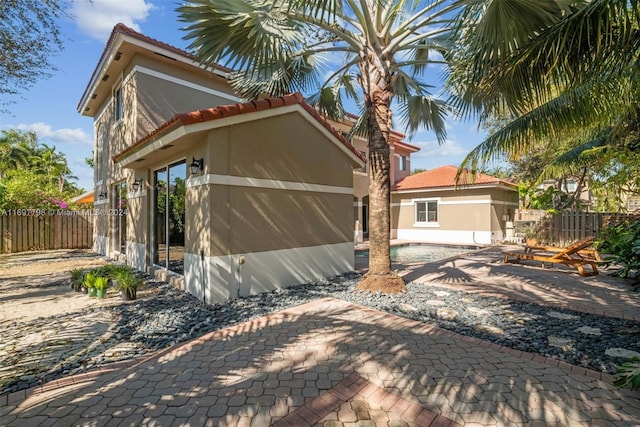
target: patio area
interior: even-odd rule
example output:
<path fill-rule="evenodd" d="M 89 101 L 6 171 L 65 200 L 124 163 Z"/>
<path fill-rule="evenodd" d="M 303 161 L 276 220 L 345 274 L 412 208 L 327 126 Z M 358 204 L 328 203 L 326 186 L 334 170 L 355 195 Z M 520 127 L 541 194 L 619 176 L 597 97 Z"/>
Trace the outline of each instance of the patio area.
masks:
<path fill-rule="evenodd" d="M 518 426 L 533 425 L 584 426 L 603 425 L 634 426 L 640 424 L 640 402 L 638 393 L 615 388 L 609 375 L 533 353 L 519 351 L 367 307 L 332 298 L 324 298 L 206 334 L 194 340 L 165 349 L 143 359 L 130 360 L 79 375 L 62 378 L 39 387 L 6 395 L 0 402 L 0 418 L 2 425 L 78 425 L 301 426 L 310 425 L 333 426 L 367 425 L 392 426 Z M 537 268 L 500 263 L 502 248 L 497 247 L 434 263 L 397 266 L 407 281 L 540 304 L 638 321 L 639 298 L 622 280 L 603 275 L 583 278 L 569 270 Z"/>

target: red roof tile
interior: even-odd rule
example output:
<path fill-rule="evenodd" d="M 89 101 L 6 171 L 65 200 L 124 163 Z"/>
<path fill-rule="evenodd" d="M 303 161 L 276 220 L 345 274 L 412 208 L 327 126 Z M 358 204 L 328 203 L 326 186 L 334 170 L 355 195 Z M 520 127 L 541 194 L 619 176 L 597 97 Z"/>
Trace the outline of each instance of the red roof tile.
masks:
<path fill-rule="evenodd" d="M 515 188 L 516 184 L 505 180 L 481 173 L 476 174 L 475 179 L 469 174 L 463 174 L 456 183 L 456 176 L 458 169 L 456 166 L 448 165 L 408 176 L 396 183 L 393 189 L 394 191 L 426 189 L 461 186 L 464 185 L 483 185 L 490 184 L 511 186 Z"/>
<path fill-rule="evenodd" d="M 226 105 L 184 113 L 177 114 L 171 119 L 150 133 L 139 139 L 136 143 L 114 156 L 112 160 L 117 161 L 126 155 L 136 150 L 150 139 L 177 127 L 196 123 L 209 121 L 232 116 L 291 105 L 299 105 L 309 113 L 350 151 L 363 161 L 366 161 L 355 148 L 338 132 L 312 107 L 305 102 L 303 96 L 299 93 L 285 95 L 285 96 L 263 99 L 246 103 L 242 103 Z"/>

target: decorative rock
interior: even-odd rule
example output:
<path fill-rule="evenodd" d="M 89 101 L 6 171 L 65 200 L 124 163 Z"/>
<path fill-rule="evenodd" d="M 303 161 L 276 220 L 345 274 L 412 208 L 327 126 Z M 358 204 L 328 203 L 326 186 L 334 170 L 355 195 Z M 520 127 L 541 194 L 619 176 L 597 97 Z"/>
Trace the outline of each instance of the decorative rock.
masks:
<path fill-rule="evenodd" d="M 579 317 L 574 315 L 567 314 L 554 311 L 551 311 L 547 313 L 548 316 L 564 320 L 574 320 L 579 319 Z"/>
<path fill-rule="evenodd" d="M 437 317 L 444 320 L 455 320 L 458 316 L 458 312 L 454 310 L 446 308 L 439 308 L 436 313 Z"/>
<path fill-rule="evenodd" d="M 483 316 L 491 314 L 492 313 L 488 310 L 480 308 L 474 307 L 468 307 L 467 311 L 472 314 L 479 316 Z"/>
<path fill-rule="evenodd" d="M 411 305 L 405 303 L 401 303 L 399 306 L 400 309 L 405 312 L 418 312 L 419 310 L 415 307 Z"/>
<path fill-rule="evenodd" d="M 575 341 L 568 338 L 557 336 L 548 336 L 548 341 L 550 346 L 561 348 L 564 351 L 568 351 L 574 348 Z"/>
<path fill-rule="evenodd" d="M 440 300 L 428 300 L 425 302 L 427 305 L 434 306 L 442 306 L 447 304 L 444 301 Z"/>
<path fill-rule="evenodd" d="M 438 296 L 439 297 L 449 296 L 452 293 L 448 291 L 434 291 L 434 294 Z"/>
<path fill-rule="evenodd" d="M 639 357 L 640 359 L 640 353 L 630 350 L 622 348 L 610 348 L 605 351 L 606 356 L 607 355 L 613 357 L 617 357 L 622 358 L 629 359 L 633 357 Z"/>
<path fill-rule="evenodd" d="M 586 335 L 601 336 L 602 334 L 601 329 L 599 328 L 595 328 L 587 326 L 583 326 L 575 330 L 579 332 Z"/>
<path fill-rule="evenodd" d="M 480 332 L 486 332 L 497 335 L 504 335 L 504 330 L 498 327 L 488 325 L 478 324 L 474 325 L 474 329 Z"/>

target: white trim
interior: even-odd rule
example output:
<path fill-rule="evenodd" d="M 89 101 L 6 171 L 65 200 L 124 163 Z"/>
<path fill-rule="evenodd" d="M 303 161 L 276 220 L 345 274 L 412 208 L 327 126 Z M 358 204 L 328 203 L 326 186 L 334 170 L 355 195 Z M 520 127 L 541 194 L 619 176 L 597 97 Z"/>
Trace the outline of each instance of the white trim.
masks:
<path fill-rule="evenodd" d="M 517 202 L 500 201 L 488 199 L 477 199 L 475 200 L 444 200 L 438 203 L 444 205 L 463 205 L 480 204 L 503 205 L 518 206 Z M 411 199 L 411 202 L 407 201 L 403 201 L 399 203 L 391 203 L 391 206 L 395 207 L 404 206 L 412 206 L 415 201 L 419 201 L 424 199 Z M 437 198 L 428 198 L 423 200 L 429 200 L 440 199 L 439 197 Z"/>
<path fill-rule="evenodd" d="M 244 296 L 305 283 L 327 277 L 335 276 L 346 272 L 353 271 L 355 258 L 353 241 L 341 243 L 258 252 L 207 257 L 203 261 L 198 254 L 185 253 L 184 262 L 184 272 L 185 288 L 199 299 L 209 304 L 226 301 L 239 295 Z"/>
<path fill-rule="evenodd" d="M 260 188 L 284 190 L 297 191 L 302 191 L 337 194 L 347 194 L 352 195 L 353 191 L 352 187 L 345 187 L 308 183 L 266 179 L 214 174 L 200 175 L 202 176 L 191 177 L 186 180 L 186 188 L 191 188 L 206 185 L 221 185 Z"/>
<path fill-rule="evenodd" d="M 186 87 L 217 96 L 235 102 L 245 102 L 242 98 L 214 89 L 210 88 L 185 80 L 142 66 L 138 65 L 133 67 L 131 73 L 127 76 L 127 80 L 133 73 L 138 72 L 167 81 Z"/>
<path fill-rule="evenodd" d="M 398 239 L 403 240 L 409 240 L 432 243 L 482 245 L 486 245 L 491 244 L 498 240 L 501 236 L 494 234 L 490 231 L 456 230 L 436 229 L 399 229 L 391 231 L 396 233 Z"/>
<path fill-rule="evenodd" d="M 128 199 L 132 199 L 146 197 L 147 195 L 147 190 L 138 190 L 140 191 L 132 192 L 127 192 L 126 198 Z"/>
<path fill-rule="evenodd" d="M 98 206 L 106 204 L 108 204 L 109 200 L 110 199 L 106 198 L 102 200 L 98 200 L 94 201 L 94 205 L 98 205 Z"/>
<path fill-rule="evenodd" d="M 413 227 L 422 228 L 439 228 L 440 226 L 439 222 L 414 222 Z"/>
<path fill-rule="evenodd" d="M 197 68 L 204 70 L 227 79 L 229 73 L 215 68 L 211 69 L 203 66 L 198 62 L 191 59 L 183 55 L 164 48 L 155 44 L 144 41 L 124 33 L 118 32 L 108 52 L 96 66 L 93 77 L 82 96 L 79 104 L 78 113 L 83 114 L 91 98 L 90 97 L 113 61 L 115 54 L 124 42 L 140 47 L 149 51 L 161 53 L 162 55 Z"/>
<path fill-rule="evenodd" d="M 463 184 L 459 186 L 453 186 L 434 188 L 422 188 L 406 190 L 392 190 L 391 193 L 394 194 L 400 194 L 421 193 L 430 192 L 453 191 L 462 191 L 466 189 L 493 188 L 495 188 L 517 192 L 517 188 L 508 186 L 503 184 Z"/>

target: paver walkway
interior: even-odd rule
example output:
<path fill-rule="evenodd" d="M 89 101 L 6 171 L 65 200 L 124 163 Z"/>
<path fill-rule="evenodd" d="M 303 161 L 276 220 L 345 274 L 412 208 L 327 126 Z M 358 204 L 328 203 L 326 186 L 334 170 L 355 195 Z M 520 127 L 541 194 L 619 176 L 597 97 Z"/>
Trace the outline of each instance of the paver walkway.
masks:
<path fill-rule="evenodd" d="M 209 334 L 198 339 L 162 352 L 142 362 L 108 372 L 91 374 L 60 380 L 30 392 L 28 396 L 11 395 L 6 406 L 0 406 L 0 426 L 51 425 L 246 426 L 322 425 L 326 426 L 377 425 L 402 426 L 483 425 L 640 426 L 640 401 L 638 393 L 615 389 L 597 373 L 517 351 L 509 351 L 476 339 L 464 337 L 427 325 L 333 299 L 323 299 Z"/>
<path fill-rule="evenodd" d="M 545 269 L 540 268 L 539 263 L 535 265 L 503 264 L 502 259 L 503 250 L 514 250 L 514 246 L 498 246 L 445 260 L 421 264 L 393 265 L 407 282 L 426 283 L 484 295 L 501 297 L 543 305 L 576 310 L 583 312 L 640 321 L 640 292 L 631 292 L 630 281 L 610 276 L 604 272 L 596 276 L 586 277 L 579 276 L 576 270 L 562 266 L 549 267 Z"/>

